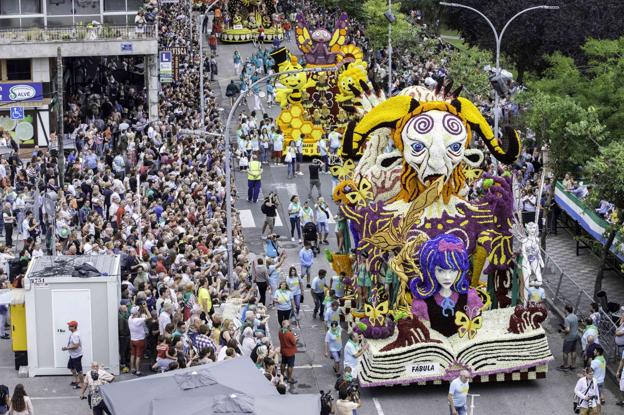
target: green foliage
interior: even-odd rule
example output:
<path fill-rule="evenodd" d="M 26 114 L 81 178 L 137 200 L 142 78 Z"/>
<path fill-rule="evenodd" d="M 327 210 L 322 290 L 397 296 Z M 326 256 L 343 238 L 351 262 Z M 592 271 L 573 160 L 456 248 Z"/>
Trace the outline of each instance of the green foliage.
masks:
<path fill-rule="evenodd" d="M 557 53 L 545 58 L 549 66 L 541 79 L 527 82 L 529 89 L 538 90 L 551 95 L 566 96 L 573 98 L 580 106 L 587 108 L 591 107 L 595 108 L 598 118 L 606 127 L 612 137 L 624 137 L 624 76 L 624 37 L 616 40 L 601 40 L 589 39 L 582 48 L 587 65 L 577 67 L 572 59 Z"/>
<path fill-rule="evenodd" d="M 388 8 L 388 4 L 387 0 L 367 0 L 362 7 L 364 16 L 364 22 L 366 26 L 366 33 L 372 44 L 375 49 L 379 49 L 385 47 L 388 42 L 388 22 L 384 15 Z M 421 30 L 417 27 L 410 24 L 406 15 L 400 12 L 401 4 L 392 2 L 392 10 L 397 20 L 392 25 L 392 43 L 394 48 L 406 48 L 416 44 Z"/>
<path fill-rule="evenodd" d="M 455 85 L 463 85 L 465 93 L 472 99 L 477 99 L 488 96 L 492 90 L 487 74 L 482 68 L 487 64 L 492 64 L 493 60 L 493 53 L 475 47 L 471 47 L 463 50 L 454 50 L 448 56 L 448 63 L 447 67 L 449 74 Z"/>
<path fill-rule="evenodd" d="M 594 187 L 594 189 L 601 199 L 607 200 L 614 204 L 619 210 L 624 209 L 624 142 L 620 141 L 614 141 L 599 149 L 599 154 L 592 158 L 587 162 L 585 170 Z"/>
<path fill-rule="evenodd" d="M 586 109 L 581 106 L 571 97 L 553 95 L 537 91 L 523 94 L 522 101 L 531 103 L 524 116 L 524 121 L 536 134 L 539 144 L 548 146 L 549 152 L 549 167 L 556 177 L 562 177 L 567 171 L 575 171 L 578 166 L 583 166 L 598 149 L 601 143 L 605 141 L 607 134 L 606 128 L 599 120 L 596 110 L 592 107 Z"/>

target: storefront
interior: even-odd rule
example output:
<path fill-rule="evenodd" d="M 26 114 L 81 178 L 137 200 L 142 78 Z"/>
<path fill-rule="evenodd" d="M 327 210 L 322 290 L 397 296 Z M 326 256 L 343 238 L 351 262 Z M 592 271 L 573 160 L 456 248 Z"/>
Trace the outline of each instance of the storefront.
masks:
<path fill-rule="evenodd" d="M 45 90 L 48 85 L 41 82 L 0 82 L 0 128 L 9 133 L 20 146 L 28 147 L 48 145 L 50 132 L 50 92 Z"/>

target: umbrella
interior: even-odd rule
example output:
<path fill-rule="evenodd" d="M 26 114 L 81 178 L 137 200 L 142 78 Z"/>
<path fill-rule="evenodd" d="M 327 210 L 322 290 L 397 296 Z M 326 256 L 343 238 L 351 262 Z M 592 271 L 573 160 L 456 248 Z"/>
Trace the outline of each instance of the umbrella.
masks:
<path fill-rule="evenodd" d="M 282 398 L 286 397 L 307 405 L 297 404 L 298 415 L 318 415 L 320 411 L 320 401 L 317 395 L 279 395 L 274 387 L 248 357 L 240 357 L 235 359 L 183 369 L 121 382 L 115 382 L 101 387 L 102 398 L 113 415 L 181 415 L 218 414 L 212 409 L 216 397 L 229 405 L 244 399 L 246 403 L 238 407 L 248 411 L 250 401 L 255 415 L 285 415 L 292 413 L 293 403 Z M 232 411 L 231 415 L 239 415 L 244 413 Z"/>

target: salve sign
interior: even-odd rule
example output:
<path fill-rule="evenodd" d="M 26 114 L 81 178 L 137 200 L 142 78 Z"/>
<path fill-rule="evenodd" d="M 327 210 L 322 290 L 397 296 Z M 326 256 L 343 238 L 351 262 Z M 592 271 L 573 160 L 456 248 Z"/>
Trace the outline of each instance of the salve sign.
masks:
<path fill-rule="evenodd" d="M 0 83 L 0 102 L 9 102 L 32 101 L 41 101 L 43 98 L 43 90 L 42 83 L 26 82 L 21 83 Z"/>

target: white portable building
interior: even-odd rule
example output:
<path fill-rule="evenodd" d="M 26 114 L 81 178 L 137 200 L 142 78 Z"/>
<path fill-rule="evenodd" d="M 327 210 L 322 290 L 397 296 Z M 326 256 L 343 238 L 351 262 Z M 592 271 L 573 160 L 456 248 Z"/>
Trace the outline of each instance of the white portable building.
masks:
<path fill-rule="evenodd" d="M 70 333 L 66 324 L 70 321 L 77 321 L 83 351 L 82 366 L 87 371 L 92 361 L 96 361 L 114 374 L 119 374 L 118 319 L 118 307 L 120 299 L 120 257 L 116 255 L 91 255 L 89 256 L 45 256 L 33 259 L 30 263 L 24 280 L 28 355 L 28 372 L 30 377 L 45 375 L 64 375 L 69 374 L 67 367 L 68 353 L 61 348 L 67 346 Z M 85 275 L 78 276 L 77 268 L 85 264 L 91 265 L 98 271 Z"/>

